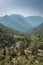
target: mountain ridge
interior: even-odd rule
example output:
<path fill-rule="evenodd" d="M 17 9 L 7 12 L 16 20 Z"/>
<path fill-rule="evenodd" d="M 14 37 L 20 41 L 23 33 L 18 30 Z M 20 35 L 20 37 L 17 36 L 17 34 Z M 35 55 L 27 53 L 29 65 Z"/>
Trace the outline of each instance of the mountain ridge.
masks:
<path fill-rule="evenodd" d="M 7 33 L 7 34 L 12 35 L 16 35 L 14 34 L 19 35 L 20 33 L 20 32 L 11 28 L 8 27 L 0 23 L 0 29 L 1 29 Z"/>
<path fill-rule="evenodd" d="M 30 33 L 34 35 L 38 35 L 43 36 L 43 23 L 41 23 L 41 24 L 31 30 Z"/>
<path fill-rule="evenodd" d="M 26 19 L 28 23 L 30 20 L 30 24 L 31 24 L 35 27 L 39 25 L 43 22 L 43 17 L 39 16 L 30 16 L 26 17 Z"/>
<path fill-rule="evenodd" d="M 31 16 L 25 17 L 21 15 L 17 14 L 13 14 L 11 15 L 6 15 L 0 18 L 0 23 L 1 23 L 5 25 L 6 25 L 6 26 L 19 31 L 22 32 L 28 32 L 26 31 L 30 30 L 39 25 L 43 22 L 43 17 L 39 16 Z"/>
<path fill-rule="evenodd" d="M 25 22 L 25 19 L 18 15 L 16 15 L 16 16 L 14 15 L 13 16 L 8 16 L 8 15 L 5 16 L 4 17 L 0 18 L 0 22 L 7 26 L 22 32 L 24 32 L 30 29 L 33 27 L 30 24 Z M 14 16 L 15 16 L 15 17 Z"/>

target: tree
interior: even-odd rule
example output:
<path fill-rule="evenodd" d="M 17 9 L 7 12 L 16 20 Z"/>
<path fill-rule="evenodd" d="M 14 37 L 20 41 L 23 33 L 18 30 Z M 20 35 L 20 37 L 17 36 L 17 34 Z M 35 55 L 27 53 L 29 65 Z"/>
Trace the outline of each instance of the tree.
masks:
<path fill-rule="evenodd" d="M 38 50 L 37 44 L 36 42 L 33 46 L 32 51 L 33 54 L 37 54 L 37 48 Z"/>
<path fill-rule="evenodd" d="M 25 55 L 25 53 L 23 49 L 22 49 L 20 53 L 21 55 Z"/>
<path fill-rule="evenodd" d="M 16 57 L 17 56 L 17 52 L 13 49 L 15 48 L 10 48 L 9 51 L 9 55 L 13 56 L 11 57 Z"/>
<path fill-rule="evenodd" d="M 6 49 L 4 47 L 3 55 L 6 55 Z"/>

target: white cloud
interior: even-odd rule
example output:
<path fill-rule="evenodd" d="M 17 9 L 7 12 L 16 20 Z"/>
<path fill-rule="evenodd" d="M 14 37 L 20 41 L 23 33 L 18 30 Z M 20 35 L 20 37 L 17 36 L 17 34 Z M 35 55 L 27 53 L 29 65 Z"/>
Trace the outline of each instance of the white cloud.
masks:
<path fill-rule="evenodd" d="M 36 15 L 43 16 L 43 13 L 39 10 L 41 9 L 37 10 L 37 8 L 33 8 L 33 10 L 28 4 L 28 7 L 26 3 L 25 6 L 23 2 L 23 4 L 19 2 L 24 0 L 0 0 L 0 16 L 2 15 L 11 14 L 15 13 L 14 14 L 16 13 L 17 14 L 21 14 L 25 16 L 26 16 Z M 32 5 L 31 4 L 31 6 L 32 6 Z M 42 9 L 42 11 L 43 11 L 43 10 Z"/>

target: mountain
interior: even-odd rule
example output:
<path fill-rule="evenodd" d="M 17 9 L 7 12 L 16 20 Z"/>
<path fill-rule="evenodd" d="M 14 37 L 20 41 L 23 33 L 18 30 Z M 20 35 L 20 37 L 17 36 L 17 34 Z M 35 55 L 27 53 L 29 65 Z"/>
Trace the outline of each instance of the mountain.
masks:
<path fill-rule="evenodd" d="M 16 15 L 12 14 L 14 15 L 10 15 L 10 18 L 14 21 L 15 27 L 13 28 L 17 27 L 18 30 L 21 31 L 25 32 L 26 31 L 32 28 L 33 26 L 26 22 L 24 17 L 20 15 L 14 14 Z"/>
<path fill-rule="evenodd" d="M 21 15 L 17 14 L 11 14 L 13 15 L 8 15 L 10 16 L 6 15 L 0 18 L 0 23 L 4 24 L 6 26 L 11 28 L 15 30 L 17 30 L 21 32 L 26 32 L 41 24 L 42 22 L 43 24 L 43 17 L 39 16 L 31 16 L 25 17 Z"/>
<path fill-rule="evenodd" d="M 7 26 L 13 28 L 11 29 L 15 29 L 21 32 L 27 32 L 25 31 L 29 30 L 33 28 L 33 26 L 26 22 L 24 17 L 20 15 L 12 14 L 14 15 L 7 16 L 9 15 L 3 16 L 5 17 L 0 18 L 0 23 L 1 23 Z"/>
<path fill-rule="evenodd" d="M 30 31 L 30 33 L 35 35 L 39 35 L 43 36 L 43 23 L 42 23 Z"/>
<path fill-rule="evenodd" d="M 26 21 L 33 25 L 35 27 L 41 24 L 42 22 L 43 24 L 43 17 L 39 16 L 27 16 L 29 17 L 25 17 Z"/>
<path fill-rule="evenodd" d="M 14 34 L 18 35 L 21 33 L 17 31 L 6 26 L 0 23 L 0 29 L 1 29 L 5 32 L 10 35 L 16 35 Z"/>
<path fill-rule="evenodd" d="M 0 44 L 2 46 L 2 48 L 6 48 L 10 46 L 13 46 L 16 45 L 16 41 L 15 41 L 15 38 L 13 38 L 14 37 L 8 34 L 8 32 L 6 32 L 6 30 L 4 28 L 5 28 L 4 25 L 0 24 L 1 26 L 0 26 Z M 1 27 L 4 27 L 4 28 L 1 28 Z M 7 29 L 7 28 L 6 28 Z M 3 30 L 4 29 L 4 30 Z M 1 47 L 0 48 L 1 48 Z"/>

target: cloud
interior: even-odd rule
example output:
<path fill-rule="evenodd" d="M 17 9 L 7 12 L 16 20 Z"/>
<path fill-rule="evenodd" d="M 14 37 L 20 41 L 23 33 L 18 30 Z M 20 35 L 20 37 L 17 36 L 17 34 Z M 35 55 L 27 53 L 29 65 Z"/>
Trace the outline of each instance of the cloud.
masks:
<path fill-rule="evenodd" d="M 0 0 L 0 15 L 10 14 L 11 12 L 11 14 L 14 13 L 18 13 L 19 14 L 20 13 L 25 16 L 26 16 L 30 15 L 28 16 L 35 15 L 43 16 L 43 0 Z"/>

